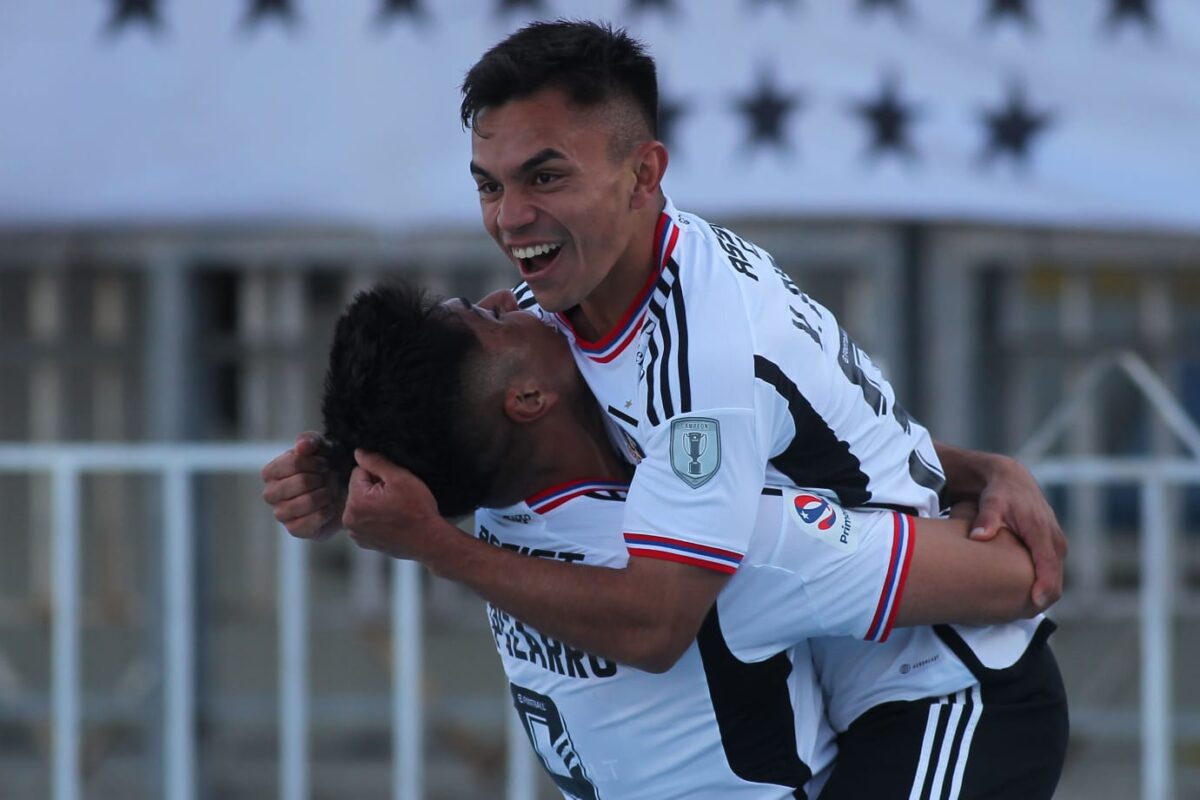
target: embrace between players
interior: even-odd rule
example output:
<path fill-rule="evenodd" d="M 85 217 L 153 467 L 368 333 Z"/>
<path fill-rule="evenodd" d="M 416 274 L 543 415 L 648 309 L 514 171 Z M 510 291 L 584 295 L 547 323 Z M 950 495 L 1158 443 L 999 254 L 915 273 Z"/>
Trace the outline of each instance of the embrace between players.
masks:
<path fill-rule="evenodd" d="M 542 764 L 567 798 L 1036 798 L 1052 796 L 1066 751 L 1066 697 L 1047 639 L 1054 626 L 1039 613 L 1060 596 L 1065 539 L 1030 473 L 1013 460 L 938 444 L 897 402 L 891 387 L 825 308 L 808 296 L 754 243 L 674 207 L 660 187 L 669 155 L 656 136 L 657 88 L 654 61 L 625 33 L 585 21 L 530 24 L 485 53 L 464 81 L 462 115 L 472 134 L 472 164 L 485 227 L 518 269 L 523 283 L 480 302 L 434 299 L 407 285 L 381 286 L 357 296 L 338 323 L 324 391 L 325 438 L 309 433 L 263 469 L 265 499 L 293 535 L 316 539 L 344 527 L 358 545 L 419 562 L 483 596 L 517 711 Z M 476 536 L 466 536 L 447 520 L 474 511 Z M 962 519 L 938 518 L 956 500 Z"/>

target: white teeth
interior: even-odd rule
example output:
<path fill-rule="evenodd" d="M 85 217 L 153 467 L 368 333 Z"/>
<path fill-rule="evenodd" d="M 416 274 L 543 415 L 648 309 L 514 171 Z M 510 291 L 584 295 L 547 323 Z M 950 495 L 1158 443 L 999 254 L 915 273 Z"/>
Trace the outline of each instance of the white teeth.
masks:
<path fill-rule="evenodd" d="M 511 252 L 516 259 L 526 259 L 551 252 L 561 247 L 561 243 L 546 243 L 525 247 L 515 247 L 511 248 Z"/>

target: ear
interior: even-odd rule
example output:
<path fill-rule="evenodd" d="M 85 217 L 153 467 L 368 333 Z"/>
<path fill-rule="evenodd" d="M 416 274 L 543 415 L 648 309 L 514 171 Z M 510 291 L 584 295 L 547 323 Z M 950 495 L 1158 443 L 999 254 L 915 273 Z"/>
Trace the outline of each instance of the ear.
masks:
<path fill-rule="evenodd" d="M 549 391 L 530 380 L 511 385 L 506 391 L 504 404 L 505 414 L 509 420 L 518 425 L 532 423 L 545 416 L 558 402 L 559 394 L 554 391 Z"/>
<path fill-rule="evenodd" d="M 650 141 L 644 143 L 637 148 L 633 162 L 635 181 L 629 206 L 636 211 L 658 201 L 661 183 L 666 170 L 669 158 L 666 146 L 661 141 Z"/>

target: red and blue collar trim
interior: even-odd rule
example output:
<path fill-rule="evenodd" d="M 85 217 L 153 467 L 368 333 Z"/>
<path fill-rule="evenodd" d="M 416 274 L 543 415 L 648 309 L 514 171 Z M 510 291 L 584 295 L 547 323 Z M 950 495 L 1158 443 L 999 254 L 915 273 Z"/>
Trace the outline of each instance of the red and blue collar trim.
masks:
<path fill-rule="evenodd" d="M 557 485 L 541 491 L 528 498 L 525 502 L 534 513 L 544 514 L 577 497 L 596 492 L 611 492 L 624 493 L 628 491 L 630 485 L 626 482 L 594 479 L 585 479 Z"/>
<path fill-rule="evenodd" d="M 656 227 L 655 238 L 656 246 L 655 263 L 657 267 L 650 276 L 636 298 L 613 328 L 599 340 L 591 341 L 579 336 L 563 313 L 558 313 L 558 319 L 574 336 L 576 347 L 590 359 L 598 363 L 609 363 L 625 350 L 641 329 L 649 303 L 662 271 L 673 253 L 679 234 L 679 228 L 669 206 L 661 213 Z"/>

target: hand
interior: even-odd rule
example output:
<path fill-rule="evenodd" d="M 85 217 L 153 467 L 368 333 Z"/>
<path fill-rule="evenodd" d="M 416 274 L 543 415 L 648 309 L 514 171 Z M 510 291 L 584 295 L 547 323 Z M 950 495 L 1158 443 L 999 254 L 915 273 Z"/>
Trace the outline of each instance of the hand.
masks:
<path fill-rule="evenodd" d="M 1032 590 L 1032 602 L 1042 612 L 1060 598 L 1063 588 L 1063 564 L 1069 546 L 1055 515 L 1030 472 L 1014 459 L 996 455 L 993 468 L 988 470 L 984 487 L 979 497 L 979 510 L 971 526 L 970 537 L 979 540 L 991 540 L 1004 528 L 1010 529 L 1028 548 L 1034 564 L 1035 578 Z"/>
<path fill-rule="evenodd" d="M 260 472 L 264 483 L 263 498 L 273 509 L 275 517 L 294 537 L 319 540 L 334 535 L 340 528 L 343 500 L 333 472 L 320 453 L 323 441 L 319 434 L 309 431 L 298 435 L 294 447 L 269 462 Z"/>
<path fill-rule="evenodd" d="M 356 449 L 355 458 L 358 464 L 351 475 L 342 523 L 355 543 L 364 548 L 380 551 L 392 557 L 420 561 L 434 547 L 437 532 L 448 525 L 439 514 L 435 499 L 424 483 L 409 471 L 397 466 L 382 456 Z"/>
<path fill-rule="evenodd" d="M 948 518 L 954 520 L 960 520 L 967 523 L 973 522 L 978 515 L 979 507 L 977 500 L 973 499 L 964 499 L 953 503 L 949 509 Z M 968 539 L 970 530 L 968 527 Z"/>

